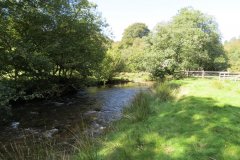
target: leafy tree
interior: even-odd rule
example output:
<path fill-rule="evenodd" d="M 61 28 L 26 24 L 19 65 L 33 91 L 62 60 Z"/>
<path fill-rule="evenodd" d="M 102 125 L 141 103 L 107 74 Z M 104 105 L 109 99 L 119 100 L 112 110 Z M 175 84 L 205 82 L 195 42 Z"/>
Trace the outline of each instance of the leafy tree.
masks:
<path fill-rule="evenodd" d="M 150 46 L 148 53 L 150 58 L 148 58 L 149 62 L 149 71 L 156 75 L 156 72 L 171 74 L 176 71 L 185 70 L 223 70 L 227 68 L 227 59 L 222 46 L 220 35 L 218 30 L 217 25 L 213 18 L 204 14 L 197 10 L 190 8 L 182 8 L 179 12 L 170 22 L 163 24 L 158 24 L 147 40 Z M 155 63 L 155 67 L 151 67 L 151 59 L 159 59 L 158 63 Z"/>
<path fill-rule="evenodd" d="M 116 43 L 112 43 L 112 45 L 108 50 L 104 59 L 99 68 L 95 74 L 97 78 L 105 83 L 110 80 L 114 77 L 116 73 L 121 72 L 123 69 L 125 64 L 124 63 L 120 53 L 119 52 L 119 46 L 120 46 L 118 42 L 114 42 Z"/>
<path fill-rule="evenodd" d="M 113 54 L 120 56 L 121 58 L 121 62 L 123 62 L 121 65 L 121 71 L 132 72 L 144 71 L 145 70 L 144 65 L 143 66 L 144 60 L 145 48 L 146 44 L 144 39 L 147 37 L 150 31 L 145 23 L 134 23 L 125 29 L 122 40 L 118 43 L 114 43 L 115 47 L 112 47 L 111 52 L 116 52 Z"/>
<path fill-rule="evenodd" d="M 8 74 L 16 79 L 21 78 L 34 78 L 38 79 L 47 78 L 51 75 L 54 76 L 71 77 L 74 71 L 78 72 L 81 76 L 85 77 L 92 74 L 92 71 L 99 67 L 104 57 L 107 47 L 108 40 L 103 33 L 103 29 L 105 24 L 94 10 L 96 6 L 86 0 L 69 1 L 65 0 L 39 1 L 18 1 L 4 0 L 0 2 L 1 9 L 1 22 L 0 26 L 1 30 L 0 44 L 2 53 L 1 63 L 4 63 L 6 67 L 2 68 L 2 72 Z"/>
<path fill-rule="evenodd" d="M 122 40 L 122 43 L 123 47 L 127 47 L 132 45 L 134 40 L 137 38 L 142 38 L 148 35 L 150 31 L 147 26 L 146 24 L 142 23 L 135 23 L 131 25 L 124 30 L 123 36 L 121 42 Z"/>
<path fill-rule="evenodd" d="M 225 49 L 229 60 L 230 68 L 231 71 L 239 72 L 240 70 L 240 39 L 234 38 L 236 39 L 231 39 L 230 41 L 225 43 L 224 46 Z"/>
<path fill-rule="evenodd" d="M 12 88 L 14 99 L 18 99 L 18 95 L 26 98 L 26 94 L 33 94 L 27 97 L 33 98 L 39 95 L 38 92 L 45 88 L 47 93 L 53 89 L 56 83 L 62 82 L 62 80 L 68 79 L 74 76 L 79 76 L 76 78 L 85 78 L 89 76 L 93 76 L 96 71 L 100 68 L 105 57 L 106 52 L 110 42 L 104 32 L 106 25 L 99 15 L 96 10 L 96 5 L 91 3 L 87 0 L 50 0 L 46 1 L 38 0 L 0 0 L 0 67 L 1 81 L 6 80 L 11 81 L 11 85 L 4 83 L 9 86 L 4 86 L 0 82 L 0 88 Z M 10 100 L 12 96 L 5 97 L 0 92 L 0 103 L 2 99 Z M 5 102 L 0 104 L 0 112 L 7 111 L 6 107 L 2 107 Z M 53 88 L 48 86 L 52 84 Z"/>
<path fill-rule="evenodd" d="M 126 64 L 125 70 L 132 72 L 145 71 L 145 56 L 147 44 L 144 38 L 135 38 L 132 45 L 127 48 L 121 50 L 123 51 L 120 53 L 124 56 L 125 62 L 125 66 Z"/>

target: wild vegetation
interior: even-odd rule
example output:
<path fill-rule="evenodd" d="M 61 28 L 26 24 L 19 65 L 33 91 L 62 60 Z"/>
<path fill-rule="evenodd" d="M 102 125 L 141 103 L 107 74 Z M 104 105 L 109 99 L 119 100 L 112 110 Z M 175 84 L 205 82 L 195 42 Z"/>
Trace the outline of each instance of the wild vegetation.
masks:
<path fill-rule="evenodd" d="M 41 1 L 21 1 L 4 0 L 0 2 L 0 49 L 1 53 L 0 60 L 1 89 L 6 90 L 1 93 L 0 116 L 1 121 L 5 121 L 5 114 L 10 113 L 8 110 L 9 101 L 15 101 L 19 99 L 23 100 L 60 95 L 64 92 L 66 86 L 73 84 L 76 80 L 81 81 L 80 86 L 87 82 L 87 78 L 92 77 L 98 73 L 102 72 L 102 63 L 106 61 L 106 53 L 110 40 L 105 34 L 105 30 L 106 24 L 95 10 L 96 5 L 91 3 L 87 0 L 67 1 L 63 0 Z"/>
<path fill-rule="evenodd" d="M 220 34 L 218 30 L 217 25 L 213 18 L 191 8 L 183 8 L 179 12 L 172 20 L 164 24 L 158 24 L 152 32 L 144 23 L 135 23 L 126 28 L 123 34 L 123 39 L 119 42 L 112 42 L 107 36 L 106 29 L 107 25 L 95 9 L 96 5 L 87 0 L 67 1 L 63 0 L 43 2 L 44 1 L 17 1 L 5 0 L 0 2 L 1 10 L 0 36 L 1 64 L 0 70 L 1 76 L 1 90 L 6 90 L 0 94 L 1 105 L 0 109 L 1 117 L 1 121 L 6 121 L 8 116 L 6 116 L 11 114 L 9 106 L 13 101 L 23 101 L 38 98 L 43 98 L 66 94 L 77 86 L 95 83 L 99 81 L 105 83 L 114 78 L 118 72 L 149 72 L 153 78 L 164 78 L 166 74 L 181 76 L 175 73 L 185 70 L 224 70 L 228 68 L 227 58 L 222 46 Z"/>
<path fill-rule="evenodd" d="M 192 8 L 182 8 L 176 16 L 173 17 L 171 21 L 164 23 L 157 24 L 153 31 L 149 31 L 146 25 L 139 23 L 132 24 L 126 29 L 120 42 L 115 43 L 112 52 L 115 52 L 115 55 L 121 55 L 121 58 L 124 63 L 123 71 L 134 72 L 146 71 L 152 74 L 153 77 L 163 77 L 168 74 L 173 75 L 180 71 L 189 70 L 211 70 L 216 71 L 226 70 L 228 67 L 228 59 L 221 42 L 221 36 L 214 18 Z"/>
<path fill-rule="evenodd" d="M 112 124 L 111 130 L 98 142 L 99 148 L 93 152 L 98 156 L 94 159 L 104 159 L 108 160 L 115 159 L 167 159 L 176 160 L 209 159 L 224 159 L 235 160 L 239 159 L 240 148 L 239 133 L 239 113 L 240 101 L 236 98 L 240 96 L 240 84 L 236 82 L 201 79 L 185 79 L 181 80 L 175 80 L 168 83 L 158 84 L 156 88 L 154 87 L 150 93 L 142 93 L 138 95 L 130 106 L 124 110 L 124 115 L 122 119 Z"/>
<path fill-rule="evenodd" d="M 227 40 L 224 44 L 224 48 L 226 51 L 227 56 L 229 60 L 230 67 L 230 71 L 235 72 L 239 72 L 240 70 L 240 39 L 238 38 L 233 38 L 232 40 L 228 41 Z"/>
<path fill-rule="evenodd" d="M 64 152 L 66 147 L 55 148 L 54 142 L 48 141 L 42 143 L 37 140 L 27 141 L 22 144 L 14 143 L 8 148 L 3 147 L 5 152 L 0 154 L 0 159 L 112 159 L 228 159 L 239 159 L 240 149 L 239 134 L 239 110 L 240 104 L 238 100 L 240 87 L 238 82 L 188 79 L 164 81 L 168 75 L 177 79 L 183 78 L 182 71 L 193 70 L 231 71 L 239 72 L 240 48 L 240 39 L 230 40 L 223 45 L 217 23 L 214 18 L 190 7 L 181 9 L 170 21 L 157 24 L 155 28 L 151 31 L 145 23 L 134 23 L 125 29 L 121 41 L 115 42 L 108 37 L 107 24 L 96 9 L 97 5 L 86 0 L 51 0 L 45 1 L 35 0 L 31 1 L 25 0 L 0 0 L 0 124 L 6 124 L 11 117 L 11 105 L 18 104 L 22 102 L 38 99 L 45 99 L 62 96 L 75 92 L 76 88 L 96 84 L 104 84 L 115 79 L 120 80 L 125 79 L 137 81 L 148 80 L 161 80 L 148 91 L 137 95 L 131 104 L 123 110 L 123 118 L 110 125 L 106 130 L 106 134 L 96 138 L 82 134 L 76 135 L 75 143 L 70 146 L 71 152 Z"/>

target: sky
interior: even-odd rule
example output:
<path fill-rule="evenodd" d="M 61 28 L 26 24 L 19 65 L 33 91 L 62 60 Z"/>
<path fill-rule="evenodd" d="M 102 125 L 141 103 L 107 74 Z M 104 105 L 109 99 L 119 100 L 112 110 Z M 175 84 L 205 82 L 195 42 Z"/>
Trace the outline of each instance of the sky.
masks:
<path fill-rule="evenodd" d="M 121 40 L 122 34 L 127 27 L 132 24 L 136 22 L 141 22 L 146 24 L 150 28 L 148 29 L 153 29 L 156 24 L 160 22 L 166 22 L 172 19 L 171 17 L 175 16 L 181 8 L 186 7 L 193 7 L 193 8 L 201 11 L 206 14 L 213 16 L 218 24 L 222 37 L 222 41 L 229 40 L 234 37 L 240 37 L 240 0 L 91 0 L 98 5 L 98 11 L 101 12 L 102 16 L 106 21 L 109 25 L 109 29 L 113 34 L 113 39 L 117 41 Z"/>

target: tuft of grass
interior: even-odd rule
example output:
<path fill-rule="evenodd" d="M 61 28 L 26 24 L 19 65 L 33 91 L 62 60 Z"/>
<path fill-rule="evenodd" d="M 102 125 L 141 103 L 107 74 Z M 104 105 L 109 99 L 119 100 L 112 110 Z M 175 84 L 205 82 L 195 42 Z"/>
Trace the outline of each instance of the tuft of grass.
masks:
<path fill-rule="evenodd" d="M 156 85 L 155 86 L 153 90 L 154 95 L 158 101 L 163 102 L 170 101 L 174 99 L 176 95 L 178 87 L 180 86 L 174 83 L 164 82 L 162 83 L 160 83 Z"/>
<path fill-rule="evenodd" d="M 218 80 L 213 80 L 212 83 L 211 83 L 214 88 L 219 89 L 223 89 L 224 87 L 223 82 Z"/>
<path fill-rule="evenodd" d="M 72 145 L 75 150 L 76 154 L 77 153 L 73 158 L 73 159 L 80 160 L 99 160 L 100 158 L 98 152 L 99 146 L 98 148 L 99 143 L 97 138 L 92 136 L 92 135 L 87 133 L 83 133 L 75 136 L 75 143 L 76 144 Z"/>
<path fill-rule="evenodd" d="M 3 160 L 49 160 L 70 160 L 70 155 L 66 152 L 64 150 L 60 150 L 61 147 L 56 148 L 56 144 L 55 141 L 49 140 L 41 140 L 35 137 L 29 137 L 20 142 L 13 142 L 7 146 L 2 144 L 0 150 L 0 159 Z"/>
<path fill-rule="evenodd" d="M 152 100 L 152 97 L 148 93 L 140 92 L 134 99 L 130 106 L 125 108 L 123 112 L 126 118 L 127 118 L 134 122 L 139 121 L 141 121 L 147 118 L 151 112 L 151 109 L 150 104 Z"/>

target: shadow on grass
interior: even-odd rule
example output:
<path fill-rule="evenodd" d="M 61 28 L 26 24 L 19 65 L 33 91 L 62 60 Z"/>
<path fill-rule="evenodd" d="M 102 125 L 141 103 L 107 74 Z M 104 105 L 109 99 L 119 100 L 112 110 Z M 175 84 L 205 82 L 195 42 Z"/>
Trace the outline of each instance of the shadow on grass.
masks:
<path fill-rule="evenodd" d="M 145 121 L 134 123 L 124 119 L 116 123 L 117 129 L 108 135 L 101 150 L 102 157 L 107 160 L 113 159 L 117 160 L 124 159 L 135 160 L 133 159 L 147 160 L 158 159 L 189 160 L 196 159 L 217 160 L 225 159 L 232 160 L 236 160 L 240 159 L 240 106 L 232 106 L 230 105 L 218 106 L 216 101 L 210 98 L 194 97 L 185 97 L 176 102 L 159 103 L 155 102 L 152 104 L 156 112 Z"/>

